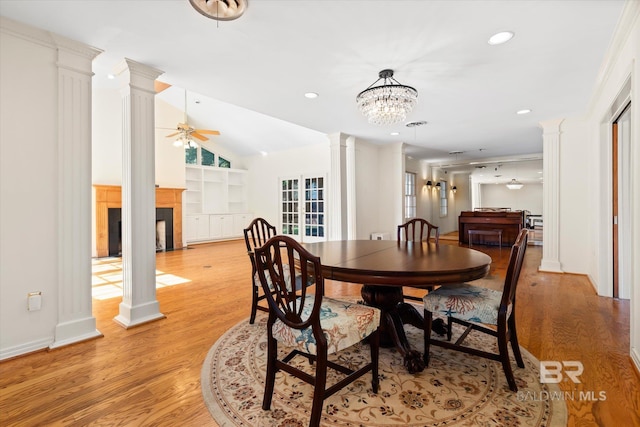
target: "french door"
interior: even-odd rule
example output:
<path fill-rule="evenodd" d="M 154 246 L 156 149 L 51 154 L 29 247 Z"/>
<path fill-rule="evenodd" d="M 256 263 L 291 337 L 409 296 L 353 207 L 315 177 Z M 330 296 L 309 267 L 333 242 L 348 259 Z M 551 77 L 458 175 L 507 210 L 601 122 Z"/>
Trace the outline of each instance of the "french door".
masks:
<path fill-rule="evenodd" d="M 327 236 L 326 223 L 326 176 L 300 176 L 296 177 L 280 178 L 280 207 L 281 221 L 280 228 L 284 234 L 303 242 L 325 241 Z"/>

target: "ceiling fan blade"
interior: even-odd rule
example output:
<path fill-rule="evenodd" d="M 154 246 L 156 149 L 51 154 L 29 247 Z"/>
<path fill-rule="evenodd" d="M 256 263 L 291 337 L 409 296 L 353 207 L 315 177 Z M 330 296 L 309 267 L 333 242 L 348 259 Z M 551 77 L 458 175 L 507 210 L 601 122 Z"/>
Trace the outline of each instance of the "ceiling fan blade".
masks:
<path fill-rule="evenodd" d="M 202 141 L 206 141 L 209 139 L 205 137 L 194 131 L 190 133 L 190 136 L 192 136 Z"/>
<path fill-rule="evenodd" d="M 183 132 L 177 132 L 173 133 L 165 136 L 168 137 L 166 138 L 171 137 L 181 134 Z"/>
<path fill-rule="evenodd" d="M 216 130 L 199 129 L 195 129 L 195 132 L 200 132 L 198 133 L 205 134 L 220 135 L 220 132 Z"/>

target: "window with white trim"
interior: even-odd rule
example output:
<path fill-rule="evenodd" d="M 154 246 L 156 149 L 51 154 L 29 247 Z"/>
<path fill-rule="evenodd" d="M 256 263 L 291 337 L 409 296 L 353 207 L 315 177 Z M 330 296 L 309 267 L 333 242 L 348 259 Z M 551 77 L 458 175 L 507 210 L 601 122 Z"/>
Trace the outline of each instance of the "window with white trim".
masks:
<path fill-rule="evenodd" d="M 416 218 L 416 174 L 411 172 L 405 172 L 405 219 Z"/>
<path fill-rule="evenodd" d="M 447 182 L 445 181 L 440 181 L 439 193 L 440 207 L 440 217 L 446 217 L 448 214 L 448 209 L 447 186 Z"/>

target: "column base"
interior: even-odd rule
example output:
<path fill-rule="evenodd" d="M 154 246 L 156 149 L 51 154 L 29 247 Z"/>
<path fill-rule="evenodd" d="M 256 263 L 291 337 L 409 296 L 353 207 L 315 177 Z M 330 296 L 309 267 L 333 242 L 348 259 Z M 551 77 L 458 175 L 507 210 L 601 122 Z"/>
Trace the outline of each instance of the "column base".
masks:
<path fill-rule="evenodd" d="M 114 318 L 114 321 L 126 329 L 157 320 L 165 318 L 166 316 L 159 312 L 159 305 L 157 301 L 154 301 L 149 303 L 144 304 L 133 307 L 125 303 L 121 303 L 119 307 L 120 311 L 119 315 Z"/>
<path fill-rule="evenodd" d="M 562 270 L 560 262 L 556 261 L 544 260 L 542 260 L 538 270 L 542 272 L 564 273 L 564 271 Z"/>
<path fill-rule="evenodd" d="M 96 328 L 96 319 L 91 316 L 57 324 L 55 330 L 54 341 L 49 345 L 49 349 L 53 349 L 103 336 Z"/>

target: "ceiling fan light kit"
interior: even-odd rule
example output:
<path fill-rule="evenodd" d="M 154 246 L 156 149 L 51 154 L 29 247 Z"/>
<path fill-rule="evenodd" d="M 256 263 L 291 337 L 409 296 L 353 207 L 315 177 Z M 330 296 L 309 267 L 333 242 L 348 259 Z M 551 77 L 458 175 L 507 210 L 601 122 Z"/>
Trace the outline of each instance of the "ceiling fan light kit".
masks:
<path fill-rule="evenodd" d="M 228 21 L 237 19 L 243 14 L 247 7 L 247 0 L 189 0 L 190 3 L 195 10 L 208 18 L 220 21 Z"/>
<path fill-rule="evenodd" d="M 184 119 L 185 123 L 177 123 L 176 132 L 166 135 L 167 138 L 178 136 L 178 138 L 172 144 L 177 147 L 192 148 L 198 147 L 193 138 L 195 138 L 203 142 L 209 139 L 202 134 L 220 135 L 220 132 L 216 130 L 200 129 L 196 129 L 186 123 L 188 118 L 187 111 L 187 92 L 185 89 L 185 102 Z"/>
<path fill-rule="evenodd" d="M 403 122 L 416 105 L 418 93 L 415 88 L 401 84 L 393 78 L 394 71 L 390 69 L 386 69 L 379 72 L 379 79 L 363 91 L 357 95 L 356 100 L 359 109 L 367 118 L 369 123 L 380 125 L 389 125 Z M 383 84 L 375 86 L 381 79 Z"/>

